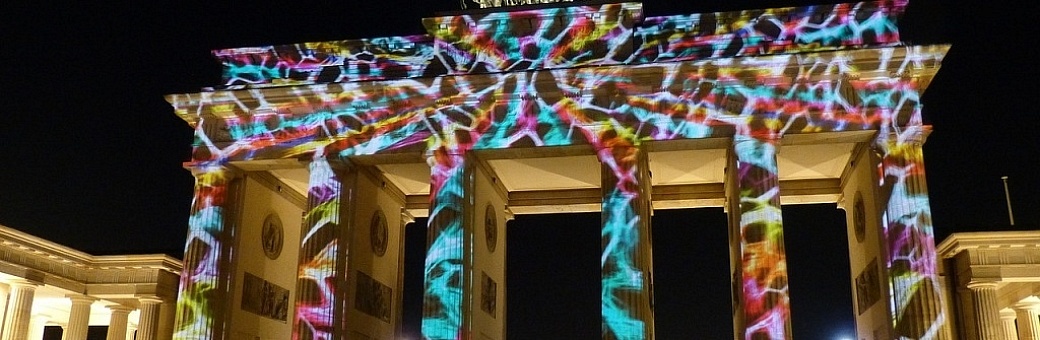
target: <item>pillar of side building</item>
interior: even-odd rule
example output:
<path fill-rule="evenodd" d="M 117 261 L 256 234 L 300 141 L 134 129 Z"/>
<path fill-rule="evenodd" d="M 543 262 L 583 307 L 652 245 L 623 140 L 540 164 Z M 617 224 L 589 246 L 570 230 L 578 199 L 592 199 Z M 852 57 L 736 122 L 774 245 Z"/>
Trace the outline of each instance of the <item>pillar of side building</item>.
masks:
<path fill-rule="evenodd" d="M 925 130 L 919 126 L 913 126 L 897 131 L 882 131 L 877 138 L 875 146 L 880 155 L 880 177 L 876 191 L 884 217 L 882 221 L 884 261 L 882 265 L 887 272 L 886 291 L 891 291 L 891 310 L 892 337 L 919 339 L 949 339 L 953 337 L 947 321 L 950 316 L 940 295 L 941 288 L 937 270 L 935 243 L 926 182 L 922 147 L 925 139 Z"/>
<path fill-rule="evenodd" d="M 975 320 L 975 329 L 980 340 L 995 340 L 1004 339 L 1004 333 L 1001 325 L 998 305 L 997 290 L 998 283 L 994 281 L 973 281 L 968 283 L 967 287 L 971 292 L 972 307 L 974 310 Z"/>
<path fill-rule="evenodd" d="M 129 313 L 134 309 L 129 307 L 120 305 L 108 306 L 111 311 L 109 326 L 108 324 L 107 340 L 125 340 L 128 324 L 128 319 Z"/>
<path fill-rule="evenodd" d="M 160 308 L 160 319 L 157 334 L 158 339 L 172 339 L 173 333 L 176 310 L 176 301 L 164 300 Z"/>
<path fill-rule="evenodd" d="M 466 292 L 469 296 L 473 339 L 506 340 L 506 276 L 506 223 L 511 216 L 507 210 L 507 193 L 505 188 L 483 162 L 478 162 L 474 155 L 466 159 L 475 162 L 471 183 L 467 190 L 467 201 L 472 203 L 472 212 L 465 215 L 469 216 L 464 226 L 466 238 L 472 238 L 472 280 Z"/>
<path fill-rule="evenodd" d="M 32 314 L 32 306 L 36 288 L 38 284 L 26 281 L 10 282 L 11 292 L 7 300 L 9 300 L 3 326 L 3 333 L 0 339 L 5 340 L 21 340 L 27 338 L 30 324 L 30 318 Z"/>
<path fill-rule="evenodd" d="M 472 182 L 473 165 L 467 161 L 463 151 L 440 147 L 432 150 L 428 157 L 428 163 L 431 167 L 430 209 L 428 220 L 427 245 L 425 267 L 422 333 L 424 339 L 434 340 L 451 339 L 467 339 L 471 337 L 472 323 L 471 297 L 466 294 L 468 287 L 472 287 L 471 262 L 472 233 L 467 234 L 465 225 L 473 212 L 472 203 L 466 200 L 466 192 Z"/>
<path fill-rule="evenodd" d="M 8 304 L 8 298 L 11 292 L 11 287 L 5 283 L 0 283 L 0 334 L 3 334 L 4 330 L 4 322 L 7 308 Z"/>
<path fill-rule="evenodd" d="M 97 299 L 92 297 L 76 294 L 78 295 L 66 295 L 71 302 L 69 318 L 63 333 L 62 340 L 86 340 L 88 334 L 89 318 L 91 310 L 91 306 Z"/>
<path fill-rule="evenodd" d="M 351 218 L 357 193 L 354 189 L 358 170 L 341 160 L 327 158 L 323 155 L 316 155 L 309 165 L 309 184 L 307 201 L 301 233 L 297 273 L 298 277 L 295 292 L 295 311 L 292 317 L 292 339 L 341 339 L 345 337 L 345 322 L 347 303 L 348 257 L 351 253 L 351 231 L 354 226 Z"/>
<path fill-rule="evenodd" d="M 225 339 L 229 310 L 233 304 L 229 295 L 230 290 L 232 254 L 238 211 L 238 204 L 241 199 L 241 179 L 237 173 L 223 164 L 207 163 L 193 165 L 191 169 L 195 178 L 194 195 L 191 208 L 184 258 L 184 268 L 181 274 L 174 333 L 176 339 Z"/>
<path fill-rule="evenodd" d="M 635 146 L 611 146 L 596 151 L 602 166 L 602 223 L 601 227 L 602 243 L 601 268 L 602 329 L 603 339 L 654 339 L 654 319 L 652 295 L 652 253 L 650 237 L 650 195 L 651 184 L 646 152 Z"/>
<path fill-rule="evenodd" d="M 733 284 L 735 339 L 792 339 L 786 256 L 784 246 L 779 184 L 776 154 L 779 141 L 773 137 L 762 137 L 736 134 L 727 167 L 727 211 L 730 223 L 730 242 Z"/>
<path fill-rule="evenodd" d="M 1004 339 L 1011 340 L 1019 340 L 1018 333 L 1016 327 L 1016 315 L 1015 311 L 1009 308 L 1004 308 L 1006 309 L 1001 309 L 999 313 L 1000 317 L 1001 325 L 1003 329 Z"/>
<path fill-rule="evenodd" d="M 399 283 L 401 250 L 404 237 L 401 227 L 404 196 L 395 194 L 393 186 L 369 167 L 359 168 L 351 191 L 352 213 L 349 224 L 351 231 L 349 259 L 347 264 L 345 292 L 346 301 L 344 322 L 348 339 L 396 339 L 401 310 L 395 307 L 395 294 L 403 288 Z"/>
<path fill-rule="evenodd" d="M 157 340 L 160 317 L 160 311 L 162 300 L 158 298 L 150 297 L 138 298 L 140 312 L 137 327 L 136 340 Z"/>
<path fill-rule="evenodd" d="M 1019 340 L 1040 340 L 1040 297 L 1032 296 L 1018 302 L 1012 306 L 1016 314 L 1017 319 L 1018 335 Z"/>

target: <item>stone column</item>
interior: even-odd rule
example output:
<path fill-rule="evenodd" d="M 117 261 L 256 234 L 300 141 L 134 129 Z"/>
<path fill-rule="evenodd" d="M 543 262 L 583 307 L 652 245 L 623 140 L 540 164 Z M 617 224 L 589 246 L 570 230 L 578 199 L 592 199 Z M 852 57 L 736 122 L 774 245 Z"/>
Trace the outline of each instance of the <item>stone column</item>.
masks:
<path fill-rule="evenodd" d="M 971 290 L 972 298 L 972 305 L 974 309 L 976 329 L 980 340 L 999 340 L 1004 339 L 1003 329 L 1001 327 L 997 296 L 997 282 L 991 281 L 973 281 L 966 286 Z"/>
<path fill-rule="evenodd" d="M 160 319 L 157 334 L 158 339 L 169 340 L 167 339 L 172 339 L 175 314 L 175 302 L 165 301 L 161 304 L 160 311 Z"/>
<path fill-rule="evenodd" d="M 918 124 L 889 131 L 886 124 L 879 134 L 875 145 L 881 156 L 881 179 L 877 192 L 879 203 L 885 212 L 882 224 L 884 235 L 886 261 L 889 289 L 892 293 L 892 304 L 895 336 L 916 339 L 950 339 L 952 334 L 947 322 L 948 314 L 940 295 L 941 287 L 937 273 L 935 243 L 926 182 L 922 147 L 925 139 L 924 128 Z M 997 310 L 993 309 L 995 322 Z"/>
<path fill-rule="evenodd" d="M 4 334 L 4 324 L 5 316 L 8 304 L 11 291 L 11 287 L 4 283 L 0 283 L 0 334 Z"/>
<path fill-rule="evenodd" d="M 132 340 L 139 340 L 140 338 L 141 337 L 136 337 L 137 335 L 138 326 L 133 324 L 129 324 L 127 328 L 126 337 L 125 339 Z"/>
<path fill-rule="evenodd" d="M 26 281 L 10 282 L 11 289 L 7 311 L 4 320 L 4 329 L 1 340 L 22 340 L 27 338 L 30 324 L 30 319 L 32 311 L 32 305 L 37 284 Z"/>
<path fill-rule="evenodd" d="M 1016 315 L 1015 311 L 1009 308 L 1005 308 L 1000 310 L 999 315 L 1005 339 L 1012 340 L 1019 340 L 1018 333 L 1016 327 Z"/>
<path fill-rule="evenodd" d="M 157 338 L 160 311 L 162 300 L 155 298 L 139 298 L 139 305 L 140 312 L 138 324 L 136 340 L 156 340 Z"/>
<path fill-rule="evenodd" d="M 634 146 L 614 146 L 598 150 L 599 159 L 602 164 L 602 181 L 601 268 L 602 282 L 601 291 L 603 339 L 654 339 L 654 332 L 652 290 L 652 265 L 650 235 L 650 184 L 649 170 L 646 153 Z"/>
<path fill-rule="evenodd" d="M 1035 296 L 1031 296 L 1012 306 L 1017 314 L 1018 335 L 1019 340 L 1040 340 L 1040 298 Z"/>
<path fill-rule="evenodd" d="M 472 314 L 465 288 L 470 286 L 471 275 L 463 275 L 471 269 L 471 257 L 467 251 L 471 246 L 471 234 L 466 233 L 464 225 L 468 215 L 472 212 L 472 204 L 465 199 L 466 190 L 471 190 L 471 182 L 466 174 L 472 170 L 472 165 L 468 164 L 462 151 L 440 148 L 433 150 L 427 162 L 431 167 L 431 176 L 430 211 L 428 220 L 427 253 L 425 263 L 425 277 L 422 334 L 425 339 L 435 340 L 452 339 L 470 339 L 467 319 Z"/>
<path fill-rule="evenodd" d="M 86 340 L 88 333 L 89 316 L 91 311 L 91 306 L 96 300 L 95 298 L 82 295 L 66 295 L 71 302 L 71 306 L 69 319 L 67 325 L 64 330 L 62 340 Z"/>
<path fill-rule="evenodd" d="M 727 171 L 727 182 L 728 210 L 731 232 L 730 241 L 733 276 L 734 322 L 739 339 L 792 339 L 791 320 L 780 198 L 779 179 L 776 156 L 779 139 L 769 136 L 752 136 L 739 134 L 734 137 L 734 143 Z"/>
<path fill-rule="evenodd" d="M 343 332 L 347 291 L 348 259 L 352 230 L 353 198 L 355 194 L 356 171 L 341 162 L 317 154 L 309 165 L 308 205 L 302 228 L 297 280 L 293 334 L 293 339 L 339 339 L 345 336 Z"/>
<path fill-rule="evenodd" d="M 42 340 L 45 326 L 50 319 L 50 316 L 45 314 L 36 314 L 31 317 L 29 330 L 27 338 L 29 340 Z"/>
<path fill-rule="evenodd" d="M 188 234 L 185 249 L 174 332 L 176 338 L 186 338 L 220 340 L 226 338 L 226 324 L 232 303 L 230 295 L 232 248 L 239 217 L 242 181 L 233 170 L 220 163 L 213 162 L 192 165 L 192 171 L 195 178 L 194 195 L 189 218 Z"/>
<path fill-rule="evenodd" d="M 110 321 L 109 323 L 107 335 L 107 340 L 125 340 L 127 330 L 129 313 L 133 310 L 132 308 L 120 305 L 107 306 L 111 311 Z"/>

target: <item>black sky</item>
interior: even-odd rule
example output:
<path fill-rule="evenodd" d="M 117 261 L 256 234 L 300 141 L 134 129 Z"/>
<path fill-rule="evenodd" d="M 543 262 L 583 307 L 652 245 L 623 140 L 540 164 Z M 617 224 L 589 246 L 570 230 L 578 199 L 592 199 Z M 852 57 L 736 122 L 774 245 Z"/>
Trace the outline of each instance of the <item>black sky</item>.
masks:
<path fill-rule="evenodd" d="M 180 254 L 185 236 L 193 179 L 180 165 L 189 158 L 192 131 L 164 101 L 163 94 L 197 92 L 201 87 L 220 85 L 220 65 L 208 54 L 211 49 L 423 33 L 419 19 L 435 12 L 459 9 L 456 1 L 412 2 L 399 0 L 286 2 L 202 1 L 72 2 L 44 4 L 35 1 L 7 0 L 0 2 L 0 114 L 0 224 L 98 255 L 129 252 Z M 1033 132 L 1040 127 L 1040 75 L 1035 60 L 1040 60 L 1038 5 L 992 1 L 960 5 L 938 0 L 912 0 L 900 27 L 905 42 L 953 44 L 940 72 L 923 97 L 925 121 L 935 129 L 925 146 L 927 177 L 938 240 L 953 232 L 1010 229 L 1000 176 L 1009 176 L 1017 230 L 1040 226 L 1040 185 L 1036 173 L 1040 163 L 1040 138 Z M 522 217 L 509 224 L 511 280 L 520 273 L 546 285 L 527 284 L 510 288 L 509 332 L 552 332 L 536 318 L 576 310 L 592 321 L 564 323 L 573 338 L 598 338 L 598 216 Z M 659 331 L 661 339 L 724 338 L 729 334 L 724 214 L 719 210 L 658 212 L 654 219 Z M 851 324 L 847 280 L 829 284 L 834 293 L 820 294 L 811 285 L 842 278 L 843 244 L 830 251 L 840 219 L 817 218 L 836 209 L 832 205 L 785 208 L 795 326 L 800 338 L 829 339 Z M 812 1 L 671 2 L 660 0 L 643 2 L 647 16 L 816 4 Z M 536 253 L 560 240 L 590 239 L 589 250 L 574 246 L 575 256 L 549 258 Z M 559 270 L 540 278 L 540 265 L 564 264 L 575 273 L 596 272 L 592 278 Z M 573 304 L 560 304 L 561 297 L 571 297 Z"/>

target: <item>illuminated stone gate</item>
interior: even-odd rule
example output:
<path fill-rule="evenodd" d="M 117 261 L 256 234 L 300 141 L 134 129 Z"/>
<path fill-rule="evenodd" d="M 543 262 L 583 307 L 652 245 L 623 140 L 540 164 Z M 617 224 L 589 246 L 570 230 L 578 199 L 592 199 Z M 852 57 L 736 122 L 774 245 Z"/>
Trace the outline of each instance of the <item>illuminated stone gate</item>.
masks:
<path fill-rule="evenodd" d="M 652 255 L 648 231 L 651 209 L 724 206 L 729 216 L 734 325 L 738 339 L 792 339 L 780 204 L 837 202 L 847 213 L 859 338 L 949 338 L 935 267 L 935 252 L 921 148 L 929 129 L 922 125 L 920 96 L 938 69 L 948 45 L 910 46 L 900 43 L 896 21 L 906 1 L 883 1 L 849 4 L 643 18 L 641 3 L 527 7 L 454 13 L 422 20 L 428 34 L 213 51 L 224 64 L 225 85 L 198 93 L 167 96 L 176 113 L 196 129 L 191 169 L 196 177 L 175 338 L 390 339 L 400 332 L 403 228 L 414 217 L 429 216 L 422 332 L 429 339 L 505 339 L 505 222 L 514 214 L 602 211 L 602 327 L 603 339 L 654 339 Z"/>

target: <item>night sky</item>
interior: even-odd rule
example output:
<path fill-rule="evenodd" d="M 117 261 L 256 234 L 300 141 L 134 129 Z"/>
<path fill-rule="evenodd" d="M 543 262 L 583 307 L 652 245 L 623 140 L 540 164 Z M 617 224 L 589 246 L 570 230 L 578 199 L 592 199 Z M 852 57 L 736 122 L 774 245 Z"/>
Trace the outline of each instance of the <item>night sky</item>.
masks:
<path fill-rule="evenodd" d="M 162 98 L 164 94 L 198 92 L 201 87 L 220 85 L 220 64 L 209 54 L 211 49 L 424 33 L 419 20 L 436 12 L 460 9 L 456 1 L 410 2 L 400 0 L 317 2 L 174 1 L 88 2 L 45 5 L 33 1 L 5 0 L 0 3 L 0 53 L 2 57 L 0 125 L 0 223 L 92 254 L 165 253 L 180 257 L 185 237 L 193 179 L 180 165 L 189 159 L 192 131 Z M 1040 224 L 1040 182 L 1037 178 L 1040 138 L 1032 132 L 1040 126 L 1039 87 L 1036 6 L 988 1 L 953 7 L 949 1 L 912 0 L 901 24 L 902 39 L 915 44 L 952 43 L 941 70 L 923 97 L 925 119 L 935 130 L 925 145 L 927 176 L 937 240 L 955 232 L 1038 228 Z M 511 339 L 599 339 L 599 214 L 570 215 L 521 216 L 508 224 L 509 250 L 508 327 Z M 725 214 L 719 209 L 658 211 L 653 219 L 658 334 L 660 339 L 722 339 L 731 337 Z M 790 267 L 794 332 L 800 339 L 832 339 L 852 334 L 852 312 L 842 211 L 831 204 L 784 207 L 785 230 Z M 818 4 L 812 1 L 671 2 L 660 0 L 643 2 L 646 16 Z M 405 272 L 412 289 L 416 284 L 416 259 L 422 259 L 423 225 L 409 228 L 410 271 Z M 418 298 L 406 298 L 406 329 L 413 337 L 417 331 Z M 1007 175 L 1016 225 L 1010 227 L 1001 176 Z"/>

